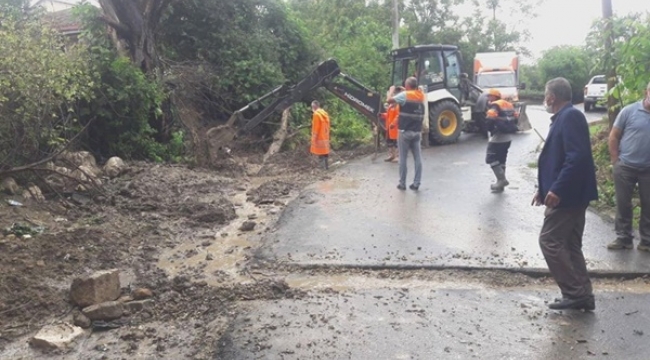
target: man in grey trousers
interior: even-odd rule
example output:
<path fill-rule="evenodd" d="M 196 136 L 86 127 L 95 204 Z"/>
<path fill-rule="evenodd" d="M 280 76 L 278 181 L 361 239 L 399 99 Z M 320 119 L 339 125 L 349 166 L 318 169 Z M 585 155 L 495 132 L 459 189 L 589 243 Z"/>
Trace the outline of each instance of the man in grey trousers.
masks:
<path fill-rule="evenodd" d="M 617 117 L 610 133 L 608 142 L 611 162 L 613 166 L 617 210 L 615 224 L 617 239 L 608 245 L 608 249 L 633 249 L 633 237 L 632 228 L 633 216 L 632 199 L 634 188 L 638 185 L 641 207 L 641 215 L 639 227 L 640 241 L 637 247 L 638 250 L 650 252 L 650 82 L 646 89 L 645 99 L 624 107 Z"/>
<path fill-rule="evenodd" d="M 422 167 L 421 154 L 422 124 L 424 119 L 424 94 L 417 88 L 417 79 L 414 77 L 408 77 L 405 82 L 405 90 L 395 96 L 395 86 L 390 86 L 389 95 L 387 101 L 389 104 L 396 103 L 400 105 L 400 112 L 398 120 L 398 128 L 399 172 L 400 178 L 397 188 L 400 190 L 406 190 L 407 162 L 407 158 L 409 151 L 413 152 L 415 171 L 414 182 L 408 187 L 412 190 L 418 190 L 421 182 Z"/>
<path fill-rule="evenodd" d="M 555 310 L 572 309 L 595 310 L 595 300 L 582 249 L 583 237 L 587 207 L 591 201 L 598 198 L 597 186 L 588 125 L 587 121 L 583 113 L 571 105 L 572 91 L 570 83 L 565 78 L 555 78 L 547 82 L 545 96 L 546 111 L 552 114 L 550 126 L 546 141 L 538 160 L 538 191 L 532 200 L 535 205 L 545 205 L 544 221 L 539 238 L 539 244 L 551 274 L 560 288 L 562 297 L 549 304 L 549 308 Z"/>

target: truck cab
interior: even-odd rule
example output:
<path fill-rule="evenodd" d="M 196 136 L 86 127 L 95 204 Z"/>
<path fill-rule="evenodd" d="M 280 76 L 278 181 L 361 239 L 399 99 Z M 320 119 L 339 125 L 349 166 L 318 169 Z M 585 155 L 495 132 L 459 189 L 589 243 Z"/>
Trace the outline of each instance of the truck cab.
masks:
<path fill-rule="evenodd" d="M 474 83 L 483 89 L 497 88 L 500 91 L 504 99 L 513 102 L 519 102 L 519 89 L 525 89 L 525 84 L 519 84 L 519 60 L 516 52 L 492 52 L 488 53 L 477 53 L 474 59 Z"/>

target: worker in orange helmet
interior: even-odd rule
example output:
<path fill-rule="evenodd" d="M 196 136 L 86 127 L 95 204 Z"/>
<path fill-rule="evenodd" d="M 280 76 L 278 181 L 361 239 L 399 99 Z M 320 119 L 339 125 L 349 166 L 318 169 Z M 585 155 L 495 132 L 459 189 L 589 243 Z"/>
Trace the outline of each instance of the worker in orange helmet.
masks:
<path fill-rule="evenodd" d="M 508 152 L 512 139 L 511 134 L 517 132 L 517 121 L 513 104 L 501 98 L 501 94 L 499 90 L 493 88 L 488 90 L 487 94 L 488 100 L 488 109 L 486 113 L 486 126 L 490 135 L 486 153 L 486 162 L 491 168 L 496 178 L 496 182 L 492 184 L 490 188 L 494 192 L 502 192 L 509 183 L 506 177 L 506 163 Z"/>
<path fill-rule="evenodd" d="M 397 142 L 399 130 L 398 129 L 398 120 L 400 109 L 399 103 L 391 103 L 393 104 L 388 104 L 387 108 L 386 113 L 381 115 L 384 117 L 386 129 L 386 141 L 388 149 L 389 155 L 385 160 L 387 162 L 397 162 L 398 155 L 397 148 Z M 402 87 L 395 87 L 395 94 L 398 94 L 405 89 Z"/>
<path fill-rule="evenodd" d="M 311 143 L 310 152 L 313 154 L 318 156 L 322 167 L 326 170 L 328 169 L 328 158 L 330 150 L 330 121 L 328 113 L 320 107 L 320 103 L 314 99 L 311 104 L 312 112 L 313 110 L 311 136 Z"/>

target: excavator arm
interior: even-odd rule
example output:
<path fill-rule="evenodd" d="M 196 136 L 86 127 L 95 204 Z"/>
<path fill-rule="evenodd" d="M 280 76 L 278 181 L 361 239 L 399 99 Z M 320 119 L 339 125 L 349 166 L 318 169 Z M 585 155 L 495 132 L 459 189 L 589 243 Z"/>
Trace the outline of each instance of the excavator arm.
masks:
<path fill-rule="evenodd" d="M 325 88 L 369 119 L 371 123 L 383 129 L 384 125 L 380 118 L 383 107 L 379 94 L 365 86 L 357 80 L 350 76 L 342 73 L 337 63 L 333 58 L 322 62 L 308 75 L 292 86 L 285 84 L 277 87 L 273 90 L 236 111 L 232 115 L 225 125 L 210 129 L 207 133 L 209 140 L 220 147 L 226 146 L 238 136 L 250 131 L 274 113 L 280 113 L 292 105 L 303 100 L 312 92 L 321 87 Z M 250 119 L 246 118 L 244 114 L 251 114 Z"/>

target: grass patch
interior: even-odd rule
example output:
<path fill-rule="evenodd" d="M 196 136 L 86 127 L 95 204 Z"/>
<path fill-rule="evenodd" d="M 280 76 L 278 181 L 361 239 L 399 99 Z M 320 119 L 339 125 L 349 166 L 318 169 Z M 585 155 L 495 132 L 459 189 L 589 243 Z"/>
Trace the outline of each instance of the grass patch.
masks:
<path fill-rule="evenodd" d="M 528 168 L 534 169 L 538 168 L 538 163 L 536 162 L 530 162 L 527 164 Z"/>

